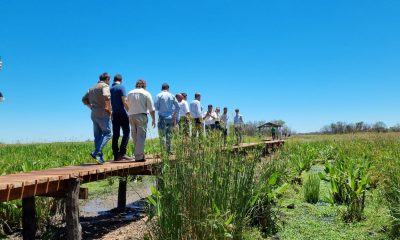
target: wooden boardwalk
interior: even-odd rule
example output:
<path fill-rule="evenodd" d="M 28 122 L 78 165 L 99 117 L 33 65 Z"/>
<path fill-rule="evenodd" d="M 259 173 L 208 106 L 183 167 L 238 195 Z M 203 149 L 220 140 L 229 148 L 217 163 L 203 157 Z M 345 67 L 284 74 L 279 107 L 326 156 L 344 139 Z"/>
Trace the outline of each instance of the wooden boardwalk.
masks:
<path fill-rule="evenodd" d="M 36 196 L 65 198 L 66 206 L 66 219 L 68 239 L 81 239 L 81 233 L 79 219 L 79 199 L 86 199 L 88 195 L 87 189 L 80 187 L 80 184 L 101 180 L 114 176 L 143 175 L 153 175 L 155 166 L 161 162 L 160 156 L 155 155 L 153 156 L 147 156 L 145 162 L 124 161 L 112 162 L 107 162 L 103 165 L 93 164 L 85 164 L 78 166 L 68 166 L 44 170 L 22 173 L 18 173 L 0 176 L 0 202 L 5 202 L 18 199 L 22 199 L 23 211 L 23 239 L 34 239 L 36 232 L 36 223 L 35 200 Z M 283 140 L 274 140 L 255 143 L 245 143 L 231 147 L 226 150 L 239 151 L 245 151 L 256 148 L 262 147 L 267 154 L 285 143 Z M 126 204 L 126 181 L 121 179 L 119 183 L 118 200 L 118 210 L 124 211 Z M 171 160 L 175 157 L 171 156 Z"/>

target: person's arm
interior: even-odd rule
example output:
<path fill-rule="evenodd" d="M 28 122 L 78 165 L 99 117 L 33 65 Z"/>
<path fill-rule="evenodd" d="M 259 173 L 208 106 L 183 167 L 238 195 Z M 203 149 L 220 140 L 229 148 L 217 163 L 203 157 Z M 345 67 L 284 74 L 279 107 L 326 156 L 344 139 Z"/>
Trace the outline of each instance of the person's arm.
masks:
<path fill-rule="evenodd" d="M 112 108 L 110 99 L 111 93 L 110 95 L 110 90 L 108 85 L 106 85 L 102 88 L 103 94 L 103 96 L 105 100 L 105 111 L 111 115 L 112 113 Z"/>
<path fill-rule="evenodd" d="M 121 98 L 123 105 L 127 112 L 128 110 L 129 112 L 129 108 L 127 98 L 126 96 L 122 96 Z"/>
<path fill-rule="evenodd" d="M 152 120 L 152 125 L 154 129 L 156 125 L 155 122 L 155 107 L 150 93 L 148 93 L 147 100 L 146 105 L 147 103 L 148 112 L 149 110 Z"/>
<path fill-rule="evenodd" d="M 106 107 L 105 105 L 105 110 L 110 116 L 112 113 L 112 108 L 110 99 L 106 99 L 105 102 Z"/>
<path fill-rule="evenodd" d="M 155 111 L 151 111 L 150 113 L 152 120 L 152 126 L 154 129 L 156 125 L 155 122 Z"/>
<path fill-rule="evenodd" d="M 154 106 L 156 111 L 159 111 L 160 103 L 158 94 L 155 99 Z"/>
<path fill-rule="evenodd" d="M 85 105 L 90 109 L 92 108 L 89 100 L 89 91 L 87 91 L 85 95 L 82 97 L 82 101 L 84 105 Z"/>

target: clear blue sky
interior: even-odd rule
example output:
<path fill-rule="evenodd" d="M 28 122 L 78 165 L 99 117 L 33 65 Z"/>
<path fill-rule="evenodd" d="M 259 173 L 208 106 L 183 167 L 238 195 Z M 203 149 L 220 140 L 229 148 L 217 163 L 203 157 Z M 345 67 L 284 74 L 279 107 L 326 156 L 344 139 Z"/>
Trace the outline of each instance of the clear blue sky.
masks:
<path fill-rule="evenodd" d="M 83 140 L 93 137 L 89 110 L 81 104 L 81 98 L 85 91 L 96 82 L 100 73 L 106 71 L 113 75 L 119 72 L 123 75 L 127 89 L 132 89 L 136 80 L 141 77 L 148 81 L 148 88 L 154 96 L 158 93 L 163 82 L 168 82 L 173 93 L 183 91 L 188 92 L 190 101 L 195 91 L 203 93 L 202 103 L 229 107 L 231 111 L 237 106 L 241 109 L 246 121 L 284 119 L 290 127 L 299 132 L 314 131 L 333 121 L 385 121 L 389 126 L 400 122 L 399 101 L 400 80 L 400 1 L 351 0 L 281 1 L 186 0 L 96 1 L 34 1 L 0 0 L 0 55 L 5 63 L 0 74 L 0 88 L 7 100 L 0 104 L 0 142 L 13 142 Z"/>

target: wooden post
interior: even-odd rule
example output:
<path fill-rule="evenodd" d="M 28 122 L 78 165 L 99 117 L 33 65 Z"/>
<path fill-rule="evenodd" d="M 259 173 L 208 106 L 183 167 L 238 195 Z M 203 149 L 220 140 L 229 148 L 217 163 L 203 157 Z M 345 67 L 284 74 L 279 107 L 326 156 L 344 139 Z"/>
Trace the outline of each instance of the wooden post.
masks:
<path fill-rule="evenodd" d="M 22 201 L 22 205 L 23 209 L 22 214 L 23 236 L 23 240 L 34 240 L 36 235 L 37 228 L 36 221 L 35 201 L 35 197 L 30 197 L 28 198 L 23 198 Z"/>
<path fill-rule="evenodd" d="M 81 225 L 79 219 L 79 196 L 80 184 L 80 180 L 76 178 L 75 178 L 68 180 L 68 185 L 66 197 L 66 221 L 67 239 L 70 240 L 81 240 L 82 238 L 82 230 Z"/>
<path fill-rule="evenodd" d="M 126 177 L 121 177 L 119 180 L 118 197 L 118 204 L 117 206 L 118 212 L 125 212 L 126 206 L 126 200 L 127 182 Z"/>

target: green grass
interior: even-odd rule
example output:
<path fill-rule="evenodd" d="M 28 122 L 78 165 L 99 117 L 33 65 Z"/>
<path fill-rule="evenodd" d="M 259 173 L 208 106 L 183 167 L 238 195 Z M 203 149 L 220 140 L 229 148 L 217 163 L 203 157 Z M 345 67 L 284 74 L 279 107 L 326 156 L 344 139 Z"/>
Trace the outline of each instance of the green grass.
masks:
<path fill-rule="evenodd" d="M 379 197 L 379 191 L 375 190 L 368 194 L 364 220 L 356 223 L 345 223 L 342 219 L 342 213 L 346 207 L 334 205 L 321 201 L 316 204 L 305 203 L 302 192 L 302 187 L 298 185 L 292 185 L 290 189 L 284 194 L 280 200 L 280 204 L 282 212 L 281 223 L 281 230 L 277 235 L 282 239 L 318 239 L 325 240 L 330 239 L 334 240 L 345 239 L 390 239 L 387 230 L 390 223 L 390 217 L 387 206 L 381 204 Z M 330 184 L 321 181 L 321 196 L 329 195 Z M 285 207 L 290 204 L 294 204 L 296 208 L 290 209 Z"/>

